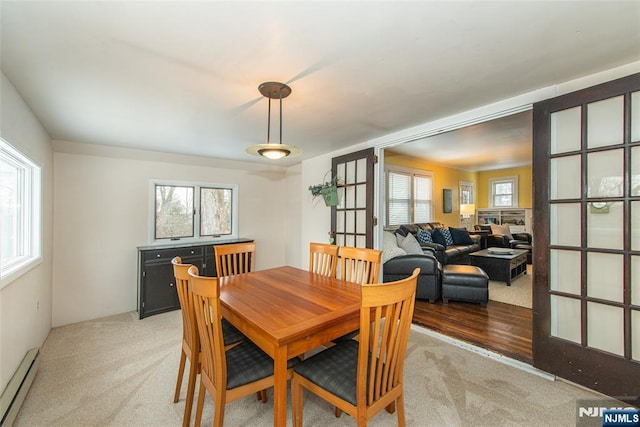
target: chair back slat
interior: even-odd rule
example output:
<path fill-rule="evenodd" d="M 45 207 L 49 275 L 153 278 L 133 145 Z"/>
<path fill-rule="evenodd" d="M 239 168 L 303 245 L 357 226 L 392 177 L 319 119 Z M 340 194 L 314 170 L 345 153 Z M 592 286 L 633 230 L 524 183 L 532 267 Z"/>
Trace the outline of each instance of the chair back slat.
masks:
<path fill-rule="evenodd" d="M 242 243 L 222 245 L 215 245 L 214 248 L 217 277 L 222 277 L 246 273 L 253 271 L 255 267 L 255 241 L 248 243 Z"/>
<path fill-rule="evenodd" d="M 379 282 L 379 275 L 382 251 L 374 249 L 349 247 L 340 247 L 340 271 L 339 275 L 342 279 L 353 283 L 364 284 L 370 284 Z"/>
<path fill-rule="evenodd" d="M 213 384 L 214 388 L 226 387 L 226 362 L 222 324 L 222 318 L 220 306 L 220 290 L 217 278 L 198 276 L 198 271 L 196 267 L 191 267 L 188 271 L 191 283 L 196 319 L 201 347 L 201 371 Z"/>
<path fill-rule="evenodd" d="M 171 260 L 173 268 L 176 288 L 180 305 L 183 322 L 183 340 L 190 350 L 191 356 L 195 358 L 196 363 L 199 350 L 199 340 L 195 317 L 195 313 L 191 294 L 190 283 L 190 277 L 188 273 L 191 264 L 182 264 L 181 257 L 176 257 Z"/>
<path fill-rule="evenodd" d="M 310 245 L 309 271 L 329 277 L 335 277 L 338 263 L 338 253 L 339 247 L 335 245 L 311 242 Z"/>
<path fill-rule="evenodd" d="M 358 405 L 362 403 L 368 407 L 389 393 L 395 392 L 402 384 L 404 361 L 415 303 L 415 298 L 417 279 L 420 269 L 415 269 L 410 277 L 394 282 L 378 284 L 362 284 L 362 307 L 360 315 L 360 329 L 357 392 Z"/>

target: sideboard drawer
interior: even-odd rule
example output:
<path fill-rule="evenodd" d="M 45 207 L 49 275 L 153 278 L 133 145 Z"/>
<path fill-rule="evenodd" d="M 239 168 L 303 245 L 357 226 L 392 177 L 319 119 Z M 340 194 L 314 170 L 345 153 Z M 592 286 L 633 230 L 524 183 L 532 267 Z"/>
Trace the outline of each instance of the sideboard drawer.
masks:
<path fill-rule="evenodd" d="M 184 258 L 197 256 L 202 257 L 203 255 L 203 247 L 199 246 L 198 247 L 176 248 L 144 251 L 143 260 L 145 262 L 157 260 L 163 260 L 171 259 L 177 256 Z"/>

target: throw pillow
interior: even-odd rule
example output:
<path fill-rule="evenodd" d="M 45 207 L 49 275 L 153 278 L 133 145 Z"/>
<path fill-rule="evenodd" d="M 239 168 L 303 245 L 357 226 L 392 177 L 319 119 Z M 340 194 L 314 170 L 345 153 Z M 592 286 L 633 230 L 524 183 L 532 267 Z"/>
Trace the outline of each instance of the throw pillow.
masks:
<path fill-rule="evenodd" d="M 466 229 L 450 227 L 449 231 L 453 240 L 454 244 L 459 245 L 468 245 L 475 244 L 469 233 Z"/>
<path fill-rule="evenodd" d="M 392 259 L 400 256 L 407 255 L 407 252 L 403 249 L 398 247 L 394 247 L 392 248 L 383 250 L 381 258 L 381 260 L 383 264 Z"/>
<path fill-rule="evenodd" d="M 509 238 L 509 240 L 513 240 L 513 237 L 511 233 L 509 225 L 499 225 L 491 223 L 491 232 L 492 234 L 496 234 L 503 235 Z"/>
<path fill-rule="evenodd" d="M 437 243 L 441 245 L 446 247 L 447 246 L 447 242 L 441 228 L 435 228 L 431 233 L 432 238 L 434 243 Z"/>
<path fill-rule="evenodd" d="M 416 236 L 419 243 L 422 245 L 433 243 L 433 239 L 432 238 L 431 233 L 423 229 L 419 229 Z"/>
<path fill-rule="evenodd" d="M 396 257 L 401 256 L 407 254 L 405 250 L 398 247 L 395 234 L 387 231 L 383 232 L 383 243 L 382 262 L 383 264 L 387 261 Z"/>
<path fill-rule="evenodd" d="M 454 242 L 450 231 L 449 228 L 442 228 L 440 231 L 444 237 L 446 244 L 446 246 L 453 246 L 454 244 Z"/>
<path fill-rule="evenodd" d="M 422 248 L 416 239 L 410 232 L 403 240 L 399 247 L 405 250 L 409 254 L 423 254 Z"/>
<path fill-rule="evenodd" d="M 389 249 L 397 248 L 398 247 L 396 237 L 394 233 L 388 231 L 384 231 L 383 236 L 383 251 Z"/>

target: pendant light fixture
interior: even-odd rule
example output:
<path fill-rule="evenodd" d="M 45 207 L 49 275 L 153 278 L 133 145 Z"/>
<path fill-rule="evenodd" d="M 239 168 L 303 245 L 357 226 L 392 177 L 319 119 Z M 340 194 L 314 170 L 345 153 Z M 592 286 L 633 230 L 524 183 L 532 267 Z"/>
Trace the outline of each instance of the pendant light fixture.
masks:
<path fill-rule="evenodd" d="M 261 94 L 269 99 L 268 108 L 267 140 L 266 144 L 258 144 L 247 147 L 245 151 L 249 154 L 261 156 L 270 159 L 275 160 L 286 157 L 292 157 L 301 154 L 301 150 L 293 146 L 282 144 L 282 100 L 291 94 L 291 89 L 287 84 L 276 82 L 266 82 L 261 84 L 258 88 Z M 279 99 L 280 105 L 280 139 L 279 143 L 270 143 L 271 112 L 271 99 Z"/>

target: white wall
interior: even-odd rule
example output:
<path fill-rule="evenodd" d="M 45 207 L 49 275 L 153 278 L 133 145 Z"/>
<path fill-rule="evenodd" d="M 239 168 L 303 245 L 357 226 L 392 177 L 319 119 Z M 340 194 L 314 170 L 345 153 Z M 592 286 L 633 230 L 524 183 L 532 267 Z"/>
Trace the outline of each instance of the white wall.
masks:
<path fill-rule="evenodd" d="M 257 240 L 256 269 L 262 269 L 285 264 L 286 225 L 285 169 L 242 162 L 234 162 L 106 147 L 93 145 L 54 141 L 54 186 L 55 194 L 53 296 L 53 325 L 57 326 L 129 311 L 136 310 L 137 292 L 137 247 L 148 245 L 150 180 L 155 179 L 237 184 L 239 193 L 239 236 Z"/>
<path fill-rule="evenodd" d="M 312 199 L 308 186 L 319 184 L 326 180 L 325 174 L 331 170 L 332 158 L 367 148 L 367 144 L 357 144 L 346 149 L 335 151 L 328 154 L 303 161 L 301 165 L 301 173 L 300 186 L 298 190 L 301 204 L 300 211 L 300 244 L 299 249 L 301 256 L 301 268 L 308 268 L 309 248 L 309 242 L 316 242 L 329 243 L 329 233 L 331 226 L 331 208 L 326 206 L 321 198 Z"/>
<path fill-rule="evenodd" d="M 42 167 L 43 215 L 43 255 L 41 263 L 0 290 L 0 388 L 3 391 L 28 349 L 41 346 L 49 333 L 51 322 L 52 293 L 51 289 L 52 275 L 53 155 L 50 139 L 38 120 L 2 72 L 0 91 L 0 133 L 4 139 L 25 154 Z"/>

